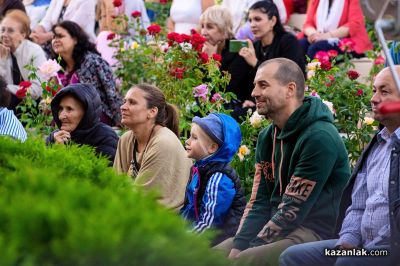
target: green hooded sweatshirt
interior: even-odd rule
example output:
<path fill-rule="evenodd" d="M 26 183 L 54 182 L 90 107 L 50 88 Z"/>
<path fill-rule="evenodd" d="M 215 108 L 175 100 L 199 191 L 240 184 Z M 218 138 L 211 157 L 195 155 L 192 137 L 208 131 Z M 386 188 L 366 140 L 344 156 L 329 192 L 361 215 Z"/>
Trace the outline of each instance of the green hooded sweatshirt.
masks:
<path fill-rule="evenodd" d="M 282 131 L 273 123 L 259 134 L 256 151 L 256 168 L 251 197 L 246 207 L 238 232 L 235 237 L 233 247 L 241 250 L 278 241 L 300 226 L 308 228 L 315 232 L 323 239 L 332 238 L 339 210 L 339 205 L 342 193 L 350 177 L 350 171 L 347 152 L 342 140 L 333 124 L 333 117 L 327 106 L 317 97 L 305 97 L 303 104 L 290 116 Z"/>

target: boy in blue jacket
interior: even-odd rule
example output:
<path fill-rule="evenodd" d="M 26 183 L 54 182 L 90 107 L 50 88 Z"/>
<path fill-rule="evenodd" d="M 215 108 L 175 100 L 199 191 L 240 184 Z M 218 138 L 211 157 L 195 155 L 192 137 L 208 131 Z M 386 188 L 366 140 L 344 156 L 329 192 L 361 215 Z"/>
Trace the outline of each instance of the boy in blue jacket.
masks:
<path fill-rule="evenodd" d="M 241 187 L 240 180 L 235 171 L 230 165 L 230 162 L 237 151 L 241 141 L 241 135 L 240 128 L 236 121 L 228 115 L 216 113 L 213 113 L 203 118 L 194 117 L 192 121 L 191 133 L 190 137 L 186 142 L 186 149 L 189 157 L 195 160 L 191 173 L 191 177 L 187 185 L 185 201 L 184 205 L 181 210 L 181 214 L 184 218 L 193 222 L 193 231 L 200 233 L 209 228 L 219 229 L 219 233 L 214 240 L 212 244 L 217 244 L 226 239 L 235 235 L 237 230 L 245 207 L 246 201 Z"/>

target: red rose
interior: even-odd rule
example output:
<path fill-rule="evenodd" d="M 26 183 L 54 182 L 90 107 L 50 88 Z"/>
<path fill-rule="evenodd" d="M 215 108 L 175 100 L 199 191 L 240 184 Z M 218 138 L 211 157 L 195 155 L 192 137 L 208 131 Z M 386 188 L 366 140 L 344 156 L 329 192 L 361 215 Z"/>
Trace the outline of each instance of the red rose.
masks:
<path fill-rule="evenodd" d="M 336 50 L 328 50 L 327 53 L 330 58 L 335 57 L 339 54 L 338 53 Z"/>
<path fill-rule="evenodd" d="M 344 52 L 352 52 L 354 50 L 355 42 L 350 38 L 344 38 L 339 41 L 339 48 Z"/>
<path fill-rule="evenodd" d="M 57 89 L 54 89 L 49 86 L 45 86 L 47 87 L 45 88 L 47 92 L 51 93 L 53 97 L 54 97 L 61 88 L 61 86 L 58 86 Z"/>
<path fill-rule="evenodd" d="M 208 54 L 204 52 L 202 52 L 199 54 L 199 58 L 200 58 L 202 63 L 204 64 L 208 63 L 209 59 Z"/>
<path fill-rule="evenodd" d="M 322 63 L 321 61 L 321 66 L 320 66 L 322 70 L 328 71 L 329 70 L 332 68 L 331 62 L 329 61 L 323 61 Z"/>
<path fill-rule="evenodd" d="M 181 34 L 180 37 L 182 38 L 183 42 L 190 42 L 191 40 L 191 36 L 190 36 L 186 34 Z"/>
<path fill-rule="evenodd" d="M 115 38 L 116 34 L 111 32 L 111 34 L 110 32 L 107 36 L 107 40 L 113 40 Z"/>
<path fill-rule="evenodd" d="M 133 11 L 131 14 L 132 17 L 136 18 L 141 17 L 142 13 L 141 15 L 141 12 L 136 10 L 137 11 Z"/>
<path fill-rule="evenodd" d="M 16 92 L 16 94 L 15 94 L 17 98 L 22 99 L 26 97 L 27 92 L 28 88 L 32 85 L 32 83 L 28 81 L 22 81 L 21 83 L 20 81 L 19 88 Z"/>
<path fill-rule="evenodd" d="M 22 88 L 29 89 L 27 88 L 31 87 L 32 83 L 29 81 L 22 81 L 19 83 L 19 87 Z"/>
<path fill-rule="evenodd" d="M 191 29 L 190 31 L 191 35 L 197 34 L 197 31 L 195 29 Z"/>
<path fill-rule="evenodd" d="M 182 36 L 179 34 L 175 32 L 172 32 L 167 34 L 167 38 L 169 46 L 172 46 L 174 42 L 178 43 L 182 43 L 183 41 Z"/>
<path fill-rule="evenodd" d="M 200 52 L 202 50 L 203 46 L 203 44 L 208 40 L 201 35 L 197 33 L 196 33 L 191 36 L 191 43 L 194 49 Z"/>
<path fill-rule="evenodd" d="M 381 56 L 379 56 L 374 60 L 374 64 L 377 65 L 384 64 L 385 63 L 385 59 Z"/>
<path fill-rule="evenodd" d="M 113 5 L 116 7 L 120 7 L 122 4 L 122 0 L 113 0 Z"/>
<path fill-rule="evenodd" d="M 357 96 L 362 96 L 363 94 L 363 90 L 362 89 L 358 89 L 357 92 Z"/>
<path fill-rule="evenodd" d="M 147 26 L 147 30 L 149 34 L 150 35 L 155 35 L 159 33 L 160 33 L 161 29 L 161 27 L 157 24 L 153 24 L 154 25 L 150 25 L 148 28 Z"/>
<path fill-rule="evenodd" d="M 160 4 L 164 4 L 164 5 L 168 3 L 168 0 L 160 0 L 159 2 Z"/>
<path fill-rule="evenodd" d="M 221 62 L 222 58 L 221 55 L 217 54 L 213 54 L 212 57 L 215 61 Z"/>
<path fill-rule="evenodd" d="M 334 79 L 335 79 L 333 75 L 329 75 L 327 76 L 330 81 L 334 81 Z"/>
<path fill-rule="evenodd" d="M 317 60 L 322 63 L 322 62 L 329 61 L 330 59 L 330 58 L 327 52 L 323 51 L 318 51 L 314 57 L 315 59 L 319 59 Z"/>
<path fill-rule="evenodd" d="M 52 89 L 50 86 L 46 86 L 45 89 L 47 92 L 52 93 L 53 90 Z M 53 94 L 53 96 L 54 96 L 54 95 Z"/>
<path fill-rule="evenodd" d="M 27 89 L 25 88 L 20 88 L 22 89 L 18 89 L 16 92 L 16 94 L 15 94 L 18 99 L 22 99 L 26 97 Z"/>
<path fill-rule="evenodd" d="M 185 69 L 184 67 L 180 68 L 181 67 L 176 67 L 176 68 L 171 70 L 170 73 L 173 76 L 179 79 L 183 79 L 183 76 Z"/>
<path fill-rule="evenodd" d="M 360 75 L 357 71 L 353 70 L 349 70 L 347 73 L 348 77 L 352 80 L 356 80 Z"/>

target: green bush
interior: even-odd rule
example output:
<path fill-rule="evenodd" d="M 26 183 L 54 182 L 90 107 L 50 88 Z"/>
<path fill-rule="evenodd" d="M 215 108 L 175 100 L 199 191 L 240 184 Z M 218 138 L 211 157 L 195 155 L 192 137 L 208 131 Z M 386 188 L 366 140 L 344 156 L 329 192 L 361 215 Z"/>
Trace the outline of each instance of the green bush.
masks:
<path fill-rule="evenodd" d="M 209 248 L 209 242 L 206 236 L 190 234 L 184 221 L 175 214 L 159 206 L 152 195 L 145 195 L 133 189 L 128 177 L 116 175 L 111 168 L 107 168 L 108 160 L 96 158 L 93 151 L 87 147 L 55 145 L 47 149 L 41 140 L 31 141 L 22 144 L 6 138 L 0 138 L 0 261 L 0 265 L 172 265 L 227 265 L 231 263 Z"/>

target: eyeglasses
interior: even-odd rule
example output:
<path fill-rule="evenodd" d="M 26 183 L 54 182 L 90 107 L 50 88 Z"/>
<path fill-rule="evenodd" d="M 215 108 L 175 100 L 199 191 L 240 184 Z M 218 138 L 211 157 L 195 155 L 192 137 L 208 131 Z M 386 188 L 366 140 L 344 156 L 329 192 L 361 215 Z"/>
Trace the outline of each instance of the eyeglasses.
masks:
<path fill-rule="evenodd" d="M 0 32 L 4 34 L 5 33 L 12 34 L 16 32 L 17 30 L 13 28 L 9 27 L 8 28 L 4 27 L 1 27 L 0 30 Z"/>

